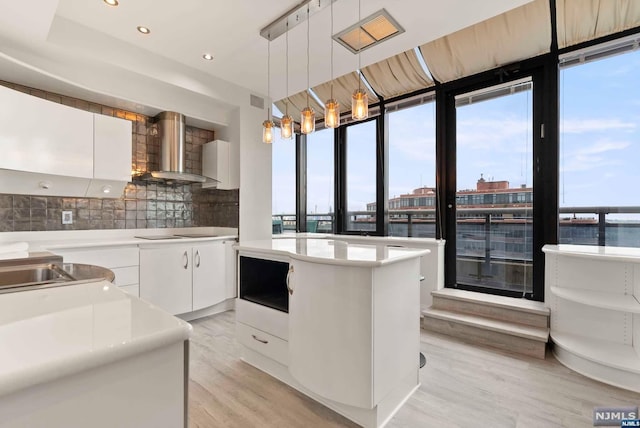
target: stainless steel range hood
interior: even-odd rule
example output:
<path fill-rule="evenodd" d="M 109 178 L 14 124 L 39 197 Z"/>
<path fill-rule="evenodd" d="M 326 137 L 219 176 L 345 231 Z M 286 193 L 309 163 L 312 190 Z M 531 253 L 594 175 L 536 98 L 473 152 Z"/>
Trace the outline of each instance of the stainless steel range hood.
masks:
<path fill-rule="evenodd" d="M 167 183 L 168 184 L 184 184 L 214 182 L 219 181 L 212 178 L 185 172 L 185 136 L 186 132 L 185 123 L 185 116 L 179 113 L 173 112 L 163 112 L 156 116 L 157 121 L 158 133 L 160 140 L 160 157 L 159 162 L 160 170 L 148 172 L 136 177 L 139 180 Z"/>

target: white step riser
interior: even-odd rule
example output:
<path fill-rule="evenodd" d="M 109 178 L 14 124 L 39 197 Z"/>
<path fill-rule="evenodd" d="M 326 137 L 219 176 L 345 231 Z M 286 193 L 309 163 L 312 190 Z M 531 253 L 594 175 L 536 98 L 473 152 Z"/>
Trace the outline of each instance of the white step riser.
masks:
<path fill-rule="evenodd" d="M 481 303 L 448 298 L 434 295 L 432 307 L 435 309 L 477 315 L 489 318 L 537 327 L 545 328 L 549 328 L 549 317 L 545 315 L 541 315 L 509 308 L 505 308 L 481 304 Z"/>
<path fill-rule="evenodd" d="M 496 348 L 517 354 L 530 356 L 535 358 L 544 359 L 546 350 L 546 343 L 538 341 L 510 335 L 454 322 L 431 317 L 427 314 L 424 315 L 423 329 L 463 339 L 466 341 Z"/>

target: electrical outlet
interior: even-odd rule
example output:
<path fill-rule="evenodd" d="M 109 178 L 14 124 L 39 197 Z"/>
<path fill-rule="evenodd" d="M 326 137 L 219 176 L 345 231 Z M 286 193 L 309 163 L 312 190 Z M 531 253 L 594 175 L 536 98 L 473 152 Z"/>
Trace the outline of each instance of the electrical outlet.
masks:
<path fill-rule="evenodd" d="M 73 224 L 73 212 L 71 211 L 62 211 L 62 224 Z"/>

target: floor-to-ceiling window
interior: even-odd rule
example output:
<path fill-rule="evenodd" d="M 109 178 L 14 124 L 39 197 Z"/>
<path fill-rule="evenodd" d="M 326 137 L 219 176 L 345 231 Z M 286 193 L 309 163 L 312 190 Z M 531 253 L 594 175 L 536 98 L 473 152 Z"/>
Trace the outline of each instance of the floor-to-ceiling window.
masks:
<path fill-rule="evenodd" d="M 335 175 L 334 160 L 334 129 L 326 128 L 307 135 L 307 166 L 306 170 L 307 182 L 307 232 L 329 233 L 333 232 L 335 223 L 334 204 L 334 179 Z"/>
<path fill-rule="evenodd" d="M 561 59 L 560 114 L 560 175 L 559 204 L 560 208 L 559 231 L 559 243 L 640 247 L 640 170 L 638 164 L 640 154 L 640 50 L 634 49 L 632 41 L 611 46 L 597 46 L 566 55 Z"/>
<path fill-rule="evenodd" d="M 280 130 L 276 129 L 272 144 L 272 215 L 273 233 L 296 232 L 296 142 L 295 138 L 284 140 L 280 138 Z"/>
<path fill-rule="evenodd" d="M 346 212 L 345 227 L 346 231 L 372 232 L 376 231 L 376 213 L 375 209 L 376 195 L 376 120 L 365 121 L 348 126 L 346 130 L 346 178 Z"/>
<path fill-rule="evenodd" d="M 392 111 L 388 114 L 389 156 L 388 165 L 389 189 L 389 236 L 436 237 L 436 189 L 435 131 L 435 100 L 422 104 Z"/>
<path fill-rule="evenodd" d="M 456 150 L 455 243 L 456 251 L 455 258 L 456 286 L 479 290 L 519 293 L 531 293 L 533 288 L 532 268 L 533 258 L 533 83 L 531 77 L 517 81 L 494 86 L 456 96 L 455 120 Z"/>

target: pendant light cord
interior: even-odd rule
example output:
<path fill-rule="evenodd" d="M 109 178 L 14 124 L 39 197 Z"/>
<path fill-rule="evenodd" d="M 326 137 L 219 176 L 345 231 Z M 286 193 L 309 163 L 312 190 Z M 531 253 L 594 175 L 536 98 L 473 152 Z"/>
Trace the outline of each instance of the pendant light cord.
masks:
<path fill-rule="evenodd" d="M 333 81 L 334 71 L 334 60 L 333 56 L 334 52 L 333 39 L 332 39 L 334 32 L 334 27 L 333 4 L 334 0 L 330 0 L 330 15 L 331 19 L 330 30 L 331 34 L 330 35 L 330 41 L 331 45 L 330 54 L 331 81 L 330 90 L 330 99 L 334 100 L 334 85 Z"/>
<path fill-rule="evenodd" d="M 309 41 L 310 37 L 310 12 L 308 4 L 307 6 L 307 92 L 307 108 L 309 108 L 309 91 L 310 87 L 309 82 L 310 65 L 309 57 L 310 57 L 309 53 L 310 45 Z"/>
<path fill-rule="evenodd" d="M 359 28 L 358 35 L 359 35 L 358 60 L 358 86 L 359 92 L 361 89 L 361 81 L 362 79 L 360 73 L 361 73 L 360 68 L 361 70 L 361 61 L 362 39 L 362 28 Z M 361 20 L 361 0 L 358 0 L 358 22 L 362 21 Z"/>
<path fill-rule="evenodd" d="M 288 109 L 289 99 L 288 90 L 289 68 L 289 36 L 288 38 L 289 30 L 289 25 L 288 20 L 287 18 L 286 28 L 287 26 L 285 35 L 286 39 L 286 82 L 285 87 L 286 85 L 285 104 L 285 115 L 288 116 Z"/>
<path fill-rule="evenodd" d="M 267 94 L 269 99 L 268 112 L 267 120 L 271 121 L 271 115 L 270 84 L 270 48 L 271 40 L 270 35 L 269 33 L 268 44 L 268 66 L 267 81 L 268 79 L 267 85 L 268 91 L 267 89 Z"/>

